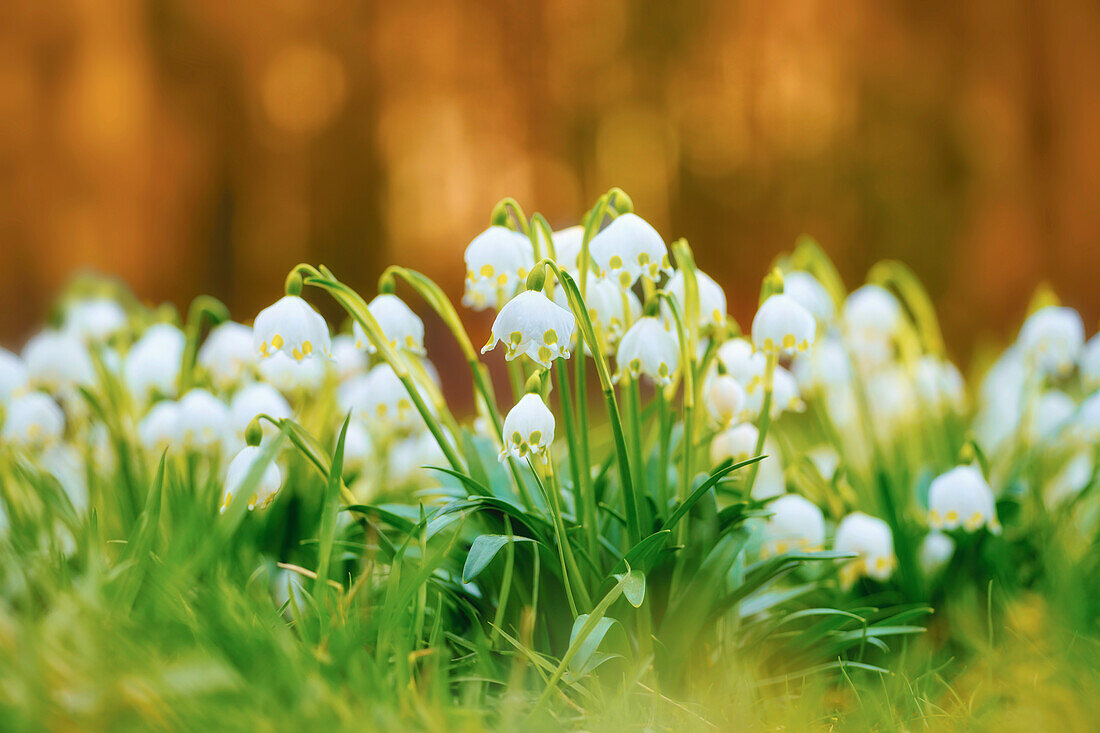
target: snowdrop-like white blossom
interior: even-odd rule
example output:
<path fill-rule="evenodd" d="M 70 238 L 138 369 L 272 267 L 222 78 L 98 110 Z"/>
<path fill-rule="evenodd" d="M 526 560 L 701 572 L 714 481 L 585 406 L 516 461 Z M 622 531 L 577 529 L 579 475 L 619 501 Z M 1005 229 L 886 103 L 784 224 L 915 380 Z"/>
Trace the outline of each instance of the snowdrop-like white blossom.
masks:
<path fill-rule="evenodd" d="M 1082 401 L 1072 422 L 1067 431 L 1069 437 L 1082 443 L 1094 445 L 1100 443 L 1100 392 L 1094 392 Z"/>
<path fill-rule="evenodd" d="M 744 461 L 756 455 L 754 451 L 759 437 L 758 429 L 752 423 L 741 423 L 725 430 L 715 435 L 711 442 L 710 449 L 711 462 L 716 465 L 727 460 L 737 463 Z"/>
<path fill-rule="evenodd" d="M 777 445 L 769 437 L 765 442 L 763 452 L 767 457 L 758 462 L 760 467 L 751 491 L 751 498 L 757 501 L 763 501 L 784 494 L 786 490 L 785 468 Z"/>
<path fill-rule="evenodd" d="M 832 481 L 840 465 L 840 457 L 835 448 L 830 445 L 824 444 L 813 447 L 804 453 L 823 479 L 828 482 Z"/>
<path fill-rule="evenodd" d="M 313 391 L 321 387 L 326 377 L 326 359 L 305 359 L 299 362 L 283 352 L 277 352 L 259 363 L 259 372 L 264 381 L 274 386 L 283 393 L 292 395 L 296 393 Z"/>
<path fill-rule="evenodd" d="M 743 338 L 733 338 L 726 341 L 718 348 L 717 357 L 730 375 L 743 385 L 748 393 L 755 390 L 762 381 L 766 366 L 766 358 L 763 353 L 755 351 L 751 343 Z"/>
<path fill-rule="evenodd" d="M 374 455 L 374 442 L 365 426 L 359 420 L 352 420 L 348 425 L 344 444 L 343 463 L 345 472 L 361 472 L 368 467 Z"/>
<path fill-rule="evenodd" d="M 267 359 L 278 353 L 284 353 L 299 362 L 317 357 L 328 357 L 331 353 L 331 339 L 328 326 L 323 317 L 304 299 L 295 295 L 287 295 L 260 312 L 255 319 L 253 329 L 253 351 L 261 359 Z"/>
<path fill-rule="evenodd" d="M 980 409 L 975 419 L 975 430 L 985 450 L 996 451 L 1017 433 L 1023 415 L 1024 389 L 1028 379 L 1028 371 L 1017 347 L 1006 351 L 987 372 L 980 385 Z"/>
<path fill-rule="evenodd" d="M 252 341 L 252 329 L 236 322 L 226 321 L 212 330 L 198 352 L 197 361 L 207 372 L 216 388 L 222 390 L 230 389 L 239 382 L 252 368 L 255 362 Z"/>
<path fill-rule="evenodd" d="M 1082 379 L 1086 387 L 1094 390 L 1100 387 L 1100 333 L 1092 337 L 1085 345 L 1080 354 L 1079 368 Z"/>
<path fill-rule="evenodd" d="M 1031 439 L 1039 441 L 1049 441 L 1057 438 L 1062 429 L 1070 424 L 1078 408 L 1076 402 L 1064 392 L 1052 388 L 1043 393 L 1033 408 L 1029 433 Z"/>
<path fill-rule="evenodd" d="M 185 447 L 201 451 L 214 450 L 220 447 L 225 437 L 230 418 L 229 408 L 221 401 L 204 389 L 193 389 L 180 399 L 177 405 L 177 411 L 180 438 Z"/>
<path fill-rule="evenodd" d="M 621 289 L 613 282 L 589 272 L 584 297 L 589 317 L 593 324 L 603 335 L 608 352 L 612 353 L 624 333 L 642 314 L 642 305 L 633 291 Z M 564 289 L 559 287 L 554 290 L 554 302 L 563 308 L 569 309 L 568 300 Z M 586 354 L 590 351 L 585 343 Z"/>
<path fill-rule="evenodd" d="M 32 392 L 12 399 L 7 409 L 7 413 L 0 436 L 4 442 L 30 449 L 40 449 L 58 442 L 62 437 L 65 426 L 64 413 L 55 401 L 47 395 L 40 392 Z"/>
<path fill-rule="evenodd" d="M 530 455 L 536 457 L 546 457 L 554 438 L 556 422 L 553 414 L 538 394 L 525 394 L 509 412 L 505 418 L 502 431 L 504 442 L 498 459 L 503 462 L 509 455 L 519 460 L 523 460 Z"/>
<path fill-rule="evenodd" d="M 724 323 L 727 316 L 727 300 L 724 291 L 712 278 L 698 270 L 696 278 L 699 302 L 698 322 L 701 328 L 710 325 L 719 326 Z M 678 303 L 682 315 L 686 320 L 686 307 L 685 278 L 682 270 L 678 270 L 671 277 L 665 288 Z M 661 309 L 662 315 L 667 323 L 672 324 L 671 310 L 662 300 Z"/>
<path fill-rule="evenodd" d="M 832 320 L 835 314 L 835 303 L 825 287 L 809 272 L 801 271 L 792 271 L 783 274 L 783 293 L 792 298 L 806 309 L 814 318 L 817 324 L 827 326 Z"/>
<path fill-rule="evenodd" d="M 617 352 L 616 360 L 618 367 L 617 379 L 627 376 L 635 380 L 644 374 L 658 384 L 663 386 L 671 383 L 673 376 L 680 367 L 680 348 L 678 338 L 670 332 L 657 317 L 642 317 L 622 336 Z"/>
<path fill-rule="evenodd" d="M 174 325 L 163 323 L 154 325 L 147 329 L 127 354 L 123 366 L 124 380 L 133 396 L 142 403 L 155 392 L 168 396 L 175 395 L 185 343 L 185 337 L 181 330 Z"/>
<path fill-rule="evenodd" d="M 22 360 L 14 354 L 0 347 L 0 406 L 8 404 L 12 397 L 26 388 L 28 381 L 27 369 Z"/>
<path fill-rule="evenodd" d="M 900 364 L 883 368 L 873 373 L 866 383 L 867 401 L 874 427 L 884 436 L 892 437 L 919 415 L 919 403 L 914 385 L 907 371 Z"/>
<path fill-rule="evenodd" d="M 872 284 L 866 284 L 849 294 L 844 304 L 842 313 L 846 330 L 851 334 L 861 334 L 871 340 L 890 339 L 896 335 L 902 320 L 902 309 L 895 296 L 883 287 Z"/>
<path fill-rule="evenodd" d="M 769 297 L 759 308 L 754 318 L 752 326 L 752 338 L 754 346 L 765 353 L 781 353 L 806 352 L 814 342 L 816 334 L 816 324 L 811 313 L 788 294 L 776 294 Z"/>
<path fill-rule="evenodd" d="M 160 452 L 176 444 L 182 439 L 178 406 L 176 402 L 171 400 L 165 400 L 155 404 L 141 421 L 137 427 L 138 436 L 143 446 L 149 451 Z"/>
<path fill-rule="evenodd" d="M 823 513 L 817 506 L 804 497 L 794 494 L 787 494 L 777 499 L 767 507 L 773 513 L 766 522 L 763 533 L 764 541 L 760 553 L 765 557 L 782 554 L 792 551 L 808 552 L 820 550 L 824 547 L 826 529 Z"/>
<path fill-rule="evenodd" d="M 42 387 L 55 394 L 71 392 L 78 386 L 93 384 L 95 377 L 94 366 L 83 342 L 71 333 L 53 330 L 44 330 L 29 339 L 22 353 L 22 359 L 27 371 L 29 384 L 34 387 Z"/>
<path fill-rule="evenodd" d="M 421 319 L 399 298 L 395 295 L 383 293 L 375 297 L 367 307 L 378 323 L 391 348 L 419 355 L 425 354 L 424 341 L 424 325 Z M 375 346 L 371 343 L 366 333 L 356 320 L 353 325 L 353 330 L 356 346 L 372 354 L 376 352 Z"/>
<path fill-rule="evenodd" d="M 337 394 L 338 403 L 342 412 L 350 412 L 366 421 L 367 426 L 383 432 L 396 429 L 403 430 L 418 430 L 425 427 L 423 420 L 403 383 L 388 363 L 382 362 L 371 369 L 367 375 L 351 379 L 340 387 Z M 431 410 L 431 402 L 425 399 L 425 403 Z"/>
<path fill-rule="evenodd" d="M 1043 487 L 1043 496 L 1047 507 L 1054 507 L 1066 500 L 1074 497 L 1089 485 L 1094 473 L 1094 462 L 1092 445 L 1077 450 L 1073 456 Z"/>
<path fill-rule="evenodd" d="M 254 466 L 263 460 L 264 449 L 257 446 L 246 446 L 234 457 L 228 466 L 220 510 L 223 514 L 228 509 L 235 495 L 240 493 Z M 259 479 L 248 499 L 247 507 L 250 511 L 258 507 L 262 509 L 267 507 L 274 499 L 281 487 L 282 480 L 280 471 L 275 461 L 270 461 L 262 469 Z"/>
<path fill-rule="evenodd" d="M 548 369 L 555 358 L 569 358 L 570 346 L 576 324 L 573 313 L 554 303 L 540 291 L 524 291 L 504 305 L 499 312 L 493 324 L 491 338 L 481 351 L 485 353 L 493 349 L 499 341 L 505 343 L 507 360 L 512 360 L 525 353 L 534 361 Z"/>
<path fill-rule="evenodd" d="M 88 342 L 102 342 L 126 326 L 127 316 L 122 307 L 114 300 L 107 298 L 90 298 L 75 302 L 68 307 L 65 314 L 64 323 L 65 330 Z"/>
<path fill-rule="evenodd" d="M 857 511 L 850 514 L 842 520 L 837 529 L 833 548 L 838 552 L 855 553 L 859 556 L 842 568 L 840 573 L 842 584 L 849 588 L 860 576 L 865 575 L 879 581 L 886 581 L 891 575 L 896 565 L 893 543 L 892 533 L 887 523 L 882 520 Z"/>
<path fill-rule="evenodd" d="M 929 487 L 929 525 L 935 530 L 951 530 L 961 527 L 968 532 L 973 532 L 986 525 L 994 534 L 1001 529 L 997 519 L 993 491 L 977 467 L 969 465 L 956 467 L 933 479 Z"/>
<path fill-rule="evenodd" d="M 1084 327 L 1080 316 L 1075 309 L 1056 306 L 1045 306 L 1030 315 L 1021 328 L 1018 338 L 1018 343 L 1026 360 L 1046 375 L 1062 377 L 1068 374 L 1074 367 L 1084 344 Z"/>
<path fill-rule="evenodd" d="M 341 382 L 366 371 L 369 365 L 369 359 L 364 350 L 356 346 L 357 338 L 347 334 L 340 334 L 333 337 L 332 342 L 332 360 L 330 365 L 337 377 Z"/>
<path fill-rule="evenodd" d="M 466 283 L 462 304 L 475 310 L 483 310 L 489 307 L 497 308 L 510 298 L 523 283 L 534 263 L 534 252 L 530 240 L 522 234 L 503 226 L 490 226 L 470 243 L 465 251 Z"/>
<path fill-rule="evenodd" d="M 948 410 L 961 411 L 965 406 L 965 387 L 963 378 L 956 367 L 949 361 L 930 355 L 924 355 L 918 361 L 915 371 L 915 383 L 917 393 L 924 404 L 936 411 Z"/>
<path fill-rule="evenodd" d="M 709 416 L 716 425 L 723 429 L 744 418 L 744 413 L 747 400 L 746 392 L 741 384 L 729 374 L 712 375 L 705 386 L 706 408 Z"/>
<path fill-rule="evenodd" d="M 937 531 L 933 531 L 926 535 L 918 551 L 918 560 L 924 573 L 929 576 L 939 573 L 950 562 L 955 550 L 955 541 L 948 535 Z"/>
<path fill-rule="evenodd" d="M 579 259 L 582 249 L 585 228 L 579 224 L 552 233 L 552 237 L 557 264 L 565 270 L 572 274 L 579 272 Z"/>
<path fill-rule="evenodd" d="M 438 473 L 424 468 L 432 466 L 446 466 L 447 462 L 438 443 L 428 431 L 410 436 L 398 441 L 390 446 L 386 468 L 386 478 L 391 485 L 424 485 L 434 480 Z"/>
<path fill-rule="evenodd" d="M 259 415 L 264 414 L 276 419 L 290 418 L 293 413 L 288 402 L 276 388 L 267 383 L 253 383 L 244 387 L 234 395 L 230 402 L 229 409 L 231 430 L 236 437 L 243 440 L 249 424 Z M 265 437 L 277 431 L 275 427 L 262 420 L 261 425 Z"/>
<path fill-rule="evenodd" d="M 807 393 L 814 390 L 822 390 L 827 392 L 834 389 L 848 386 L 851 380 L 852 369 L 850 360 L 840 340 L 834 337 L 825 337 L 810 352 L 797 356 L 792 364 L 792 372 L 801 390 Z"/>
<path fill-rule="evenodd" d="M 641 276 L 653 282 L 658 280 L 662 272 L 669 272 L 671 268 L 666 245 L 658 232 L 642 218 L 631 212 L 618 216 L 605 228 L 593 237 L 590 243 L 590 254 L 601 276 L 610 278 L 624 288 L 630 288 Z"/>
<path fill-rule="evenodd" d="M 782 367 L 776 366 L 773 376 L 773 394 L 769 412 L 771 419 L 776 419 L 785 412 L 802 412 L 807 407 L 801 398 L 797 382 L 791 373 Z M 746 393 L 745 412 L 752 420 L 759 416 L 763 407 L 764 389 L 758 386 Z"/>

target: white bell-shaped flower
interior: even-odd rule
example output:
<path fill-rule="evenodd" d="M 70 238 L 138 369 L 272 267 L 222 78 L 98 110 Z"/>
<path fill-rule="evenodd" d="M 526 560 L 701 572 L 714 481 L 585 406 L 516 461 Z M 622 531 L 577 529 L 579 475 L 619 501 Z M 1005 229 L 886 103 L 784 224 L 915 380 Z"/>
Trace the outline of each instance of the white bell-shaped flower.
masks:
<path fill-rule="evenodd" d="M 1100 392 L 1094 392 L 1083 400 L 1079 406 L 1068 432 L 1069 437 L 1082 443 L 1094 445 L 1100 444 Z"/>
<path fill-rule="evenodd" d="M 947 566 L 955 552 L 955 542 L 949 535 L 936 531 L 927 534 L 923 540 L 918 551 L 918 561 L 925 575 L 932 576 L 937 574 Z"/>
<path fill-rule="evenodd" d="M 212 330 L 198 352 L 197 361 L 208 373 L 214 386 L 220 390 L 228 390 L 240 382 L 252 369 L 255 363 L 252 341 L 252 329 L 236 322 L 228 321 L 219 325 Z"/>
<path fill-rule="evenodd" d="M 764 526 L 763 535 L 764 539 L 761 552 L 764 557 L 779 555 L 792 551 L 809 552 L 821 550 L 824 546 L 826 530 L 824 516 L 821 510 L 813 503 L 804 497 L 794 494 L 786 494 L 777 499 L 767 507 L 772 513 Z"/>
<path fill-rule="evenodd" d="M 261 359 L 266 359 L 281 351 L 298 362 L 316 357 L 327 357 L 331 355 L 331 338 L 326 320 L 307 302 L 297 295 L 287 295 L 261 311 L 255 318 L 253 329 L 253 351 Z"/>
<path fill-rule="evenodd" d="M 375 449 L 373 440 L 365 426 L 359 420 L 352 420 L 348 425 L 344 443 L 343 464 L 345 472 L 361 472 L 370 466 L 373 460 Z"/>
<path fill-rule="evenodd" d="M 716 434 L 710 444 L 710 455 L 711 463 L 716 465 L 728 460 L 738 463 L 755 456 L 755 450 L 759 435 L 757 427 L 750 423 L 741 423 Z"/>
<path fill-rule="evenodd" d="M 900 365 L 894 365 L 876 371 L 866 382 L 866 390 L 869 412 L 875 427 L 883 437 L 895 438 L 905 426 L 909 425 L 919 417 L 920 403 L 917 396 L 916 389 L 906 369 Z"/>
<path fill-rule="evenodd" d="M 825 337 L 810 352 L 797 356 L 790 367 L 801 391 L 807 393 L 816 390 L 826 391 L 847 386 L 851 382 L 852 369 L 849 357 L 839 339 L 834 337 Z"/>
<path fill-rule="evenodd" d="M 783 494 L 786 490 L 786 479 L 784 465 L 777 446 L 769 437 L 765 442 L 763 452 L 767 457 L 758 462 L 760 467 L 751 491 L 751 499 L 758 501 L 763 501 Z"/>
<path fill-rule="evenodd" d="M 938 530 L 951 530 L 961 527 L 968 532 L 974 532 L 986 525 L 994 534 L 1001 530 L 996 516 L 995 501 L 992 489 L 977 466 L 968 465 L 956 467 L 936 477 L 930 484 L 928 500 L 929 506 L 928 520 L 931 528 Z"/>
<path fill-rule="evenodd" d="M 844 304 L 842 313 L 846 332 L 850 335 L 859 335 L 868 340 L 888 340 L 895 337 L 902 322 L 902 309 L 895 296 L 883 287 L 872 284 L 866 284 L 849 294 Z"/>
<path fill-rule="evenodd" d="M 244 387 L 234 395 L 229 404 L 230 424 L 231 431 L 236 438 L 243 440 L 249 424 L 259 415 L 264 414 L 276 419 L 283 419 L 292 417 L 292 409 L 283 395 L 272 385 L 265 383 L 253 383 Z M 265 438 L 277 432 L 277 428 L 266 421 L 260 421 Z"/>
<path fill-rule="evenodd" d="M 832 322 L 835 312 L 835 303 L 825 287 L 809 272 L 801 271 L 792 271 L 783 274 L 783 293 L 789 296 L 805 308 L 814 318 L 817 324 L 825 326 Z"/>
<path fill-rule="evenodd" d="M 369 358 L 363 348 L 356 345 L 360 342 L 357 335 L 339 334 L 332 338 L 332 360 L 329 367 L 336 373 L 338 381 L 342 382 L 352 377 L 365 373 L 369 366 Z"/>
<path fill-rule="evenodd" d="M 226 437 L 230 419 L 229 408 L 219 399 L 204 389 L 192 389 L 178 401 L 178 421 L 181 441 L 187 448 L 200 451 L 211 451 L 219 448 Z"/>
<path fill-rule="evenodd" d="M 680 346 L 677 337 L 668 330 L 659 318 L 653 317 L 642 317 L 624 334 L 618 347 L 616 361 L 618 368 L 617 379 L 627 376 L 635 381 L 643 374 L 659 385 L 669 385 L 680 366 Z"/>
<path fill-rule="evenodd" d="M 605 228 L 593 237 L 589 247 L 591 256 L 601 276 L 609 278 L 624 288 L 630 288 L 641 276 L 655 283 L 663 272 L 669 273 L 671 269 L 667 248 L 659 233 L 640 217 L 632 213 L 627 213 L 618 216 Z"/>
<path fill-rule="evenodd" d="M 315 358 L 298 361 L 281 350 L 262 360 L 259 365 L 259 371 L 263 380 L 272 385 L 285 394 L 292 395 L 315 391 L 323 385 L 326 375 L 326 359 Z"/>
<path fill-rule="evenodd" d="M 712 421 L 722 430 L 743 419 L 747 401 L 746 393 L 743 387 L 735 378 L 728 374 L 713 375 L 707 382 L 704 391 L 706 398 L 706 409 Z"/>
<path fill-rule="evenodd" d="M 748 392 L 755 390 L 762 382 L 766 366 L 766 358 L 764 354 L 755 350 L 750 342 L 743 338 L 733 338 L 726 341 L 718 348 L 717 357 L 730 375 L 734 377 Z"/>
<path fill-rule="evenodd" d="M 1100 333 L 1092 337 L 1085 345 L 1080 354 L 1079 368 L 1082 379 L 1086 387 L 1093 390 L 1100 388 Z"/>
<path fill-rule="evenodd" d="M 529 457 L 545 458 L 554 439 L 556 422 L 553 414 L 538 394 L 525 394 L 509 412 L 505 418 L 502 429 L 504 441 L 499 457 L 502 463 L 509 455 L 519 460 Z"/>
<path fill-rule="evenodd" d="M 424 346 L 424 323 L 397 295 L 381 294 L 374 298 L 367 308 L 377 321 L 391 348 L 421 355 L 426 353 Z M 357 320 L 353 325 L 353 330 L 356 346 L 374 354 L 376 350 Z"/>
<path fill-rule="evenodd" d="M 169 396 L 175 395 L 185 343 L 185 337 L 182 331 L 174 325 L 163 323 L 150 326 L 132 347 L 126 356 L 123 366 L 123 377 L 132 395 L 140 402 L 147 400 L 154 392 Z"/>
<path fill-rule="evenodd" d="M 727 300 L 723 289 L 709 275 L 697 270 L 697 276 L 699 303 L 698 323 L 700 327 L 719 326 L 725 322 L 727 315 Z M 678 304 L 681 313 L 686 320 L 685 278 L 682 270 L 678 270 L 671 277 L 665 288 Z M 671 312 L 667 305 L 662 300 L 661 309 L 663 319 L 671 325 L 672 321 Z"/>
<path fill-rule="evenodd" d="M 936 411 L 948 410 L 963 411 L 966 402 L 965 384 L 961 374 L 952 362 L 930 355 L 924 355 L 918 361 L 915 371 L 915 382 L 917 394 L 924 405 Z"/>
<path fill-rule="evenodd" d="M 522 234 L 503 226 L 490 226 L 470 243 L 465 250 L 466 278 L 465 292 L 462 300 L 463 304 L 475 310 L 500 307 L 515 294 L 516 290 L 521 287 L 534 264 L 534 251 L 529 239 Z"/>
<path fill-rule="evenodd" d="M 1042 494 L 1047 507 L 1052 508 L 1071 498 L 1076 496 L 1092 483 L 1094 472 L 1093 448 L 1091 445 L 1077 450 L 1069 461 L 1052 477 L 1044 484 Z"/>
<path fill-rule="evenodd" d="M 41 449 L 59 442 L 63 435 L 65 427 L 65 419 L 63 411 L 53 399 L 41 392 L 32 392 L 13 398 L 7 408 L 7 413 L 0 436 L 3 442 L 34 450 Z"/>
<path fill-rule="evenodd" d="M 831 482 L 835 476 L 840 464 L 840 457 L 835 448 L 830 445 L 823 444 L 814 447 L 806 451 L 805 454 L 819 474 L 826 482 Z"/>
<path fill-rule="evenodd" d="M 801 397 L 797 382 L 791 373 L 783 367 L 776 366 L 773 375 L 772 399 L 769 411 L 771 419 L 776 419 L 786 412 L 803 412 L 806 406 Z M 747 391 L 744 411 L 749 419 L 756 419 L 761 413 L 763 407 L 764 389 L 758 386 L 751 391 Z"/>
<path fill-rule="evenodd" d="M 92 384 L 95 380 L 94 366 L 83 342 L 72 333 L 45 329 L 29 339 L 22 352 L 22 359 L 27 371 L 29 384 L 33 387 L 42 387 L 54 394 L 69 393 L 77 387 Z"/>
<path fill-rule="evenodd" d="M 858 511 L 850 514 L 843 519 L 837 529 L 833 547 L 837 552 L 854 553 L 859 556 L 842 568 L 840 573 L 842 584 L 848 588 L 861 576 L 865 575 L 879 581 L 886 581 L 892 574 L 897 564 L 894 550 L 892 533 L 888 524 L 882 520 Z"/>
<path fill-rule="evenodd" d="M 355 416 L 366 421 L 367 426 L 383 433 L 394 430 L 416 431 L 426 427 L 424 422 L 406 387 L 388 363 L 382 362 L 371 369 L 367 375 L 351 379 L 340 387 L 337 394 L 337 400 L 342 413 L 350 412 Z M 431 402 L 425 399 L 425 405 L 431 410 Z"/>
<path fill-rule="evenodd" d="M 120 304 L 109 298 L 100 297 L 76 301 L 66 308 L 64 320 L 64 329 L 86 342 L 103 342 L 126 326 L 127 316 Z"/>
<path fill-rule="evenodd" d="M 585 227 L 578 225 L 552 232 L 552 238 L 556 257 L 556 261 L 561 268 L 572 274 L 579 272 L 579 258 L 582 250 Z"/>
<path fill-rule="evenodd" d="M 816 324 L 811 313 L 789 295 L 777 294 L 770 296 L 759 308 L 754 318 L 752 326 L 752 338 L 754 346 L 765 353 L 783 353 L 806 352 L 814 342 L 816 334 Z"/>
<path fill-rule="evenodd" d="M 1078 409 L 1076 402 L 1065 393 L 1059 390 L 1052 389 L 1044 392 L 1033 408 L 1028 432 L 1030 439 L 1038 441 L 1050 441 L 1056 439 L 1062 430 L 1070 424 Z"/>
<path fill-rule="evenodd" d="M 386 478 L 391 485 L 421 487 L 438 484 L 438 473 L 427 467 L 434 466 L 447 466 L 447 461 L 438 443 L 430 433 L 425 431 L 419 434 L 415 434 L 393 443 L 389 449 L 386 464 Z"/>
<path fill-rule="evenodd" d="M 229 507 L 235 496 L 241 492 L 247 479 L 255 466 L 264 459 L 264 449 L 257 446 L 246 446 L 229 463 L 219 512 L 224 513 Z M 258 480 L 248 499 L 247 509 L 250 511 L 258 507 L 262 509 L 267 507 L 279 492 L 282 482 L 281 473 L 275 461 L 269 461 L 262 469 Z M 261 471 L 260 467 L 255 469 Z"/>
<path fill-rule="evenodd" d="M 549 369 L 554 358 L 569 358 L 570 346 L 576 324 L 573 313 L 555 304 L 540 291 L 528 291 L 521 293 L 504 305 L 499 312 L 493 324 L 491 338 L 481 351 L 485 353 L 491 350 L 501 341 L 506 345 L 506 360 L 512 360 L 525 353 L 534 361 Z"/>
<path fill-rule="evenodd" d="M 13 397 L 27 388 L 28 382 L 28 374 L 26 366 L 18 356 L 0 347 L 0 406 L 8 404 Z"/>
<path fill-rule="evenodd" d="M 642 314 L 642 306 L 636 295 L 631 291 L 621 289 L 613 282 L 589 272 L 584 297 L 589 317 L 593 324 L 603 335 L 608 352 L 612 353 L 624 333 Z M 568 310 L 569 306 L 564 289 L 559 287 L 554 290 L 554 303 Z M 587 342 L 585 348 L 589 354 Z"/>
<path fill-rule="evenodd" d="M 1026 360 L 1047 376 L 1064 377 L 1074 368 L 1084 344 L 1084 327 L 1081 317 L 1077 311 L 1071 308 L 1047 305 L 1030 315 L 1021 328 L 1018 338 L 1018 343 Z"/>
<path fill-rule="evenodd" d="M 182 441 L 182 434 L 178 404 L 170 399 L 155 403 L 138 425 L 137 431 L 140 442 L 149 451 L 158 453 Z"/>

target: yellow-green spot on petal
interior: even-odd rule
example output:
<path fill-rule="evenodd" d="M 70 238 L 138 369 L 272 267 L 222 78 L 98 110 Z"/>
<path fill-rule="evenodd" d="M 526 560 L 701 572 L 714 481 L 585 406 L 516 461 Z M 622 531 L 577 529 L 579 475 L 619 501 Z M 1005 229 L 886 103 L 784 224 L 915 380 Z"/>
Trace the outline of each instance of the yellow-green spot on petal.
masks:
<path fill-rule="evenodd" d="M 543 340 L 546 344 L 551 345 L 557 343 L 558 337 L 554 329 L 548 329 L 543 336 Z"/>
<path fill-rule="evenodd" d="M 485 264 L 480 268 L 480 272 L 481 276 L 487 278 L 491 278 L 495 273 L 493 266 L 489 264 Z"/>
<path fill-rule="evenodd" d="M 611 269 L 620 269 L 623 265 L 623 261 L 621 257 L 617 255 L 613 255 L 609 260 L 608 264 Z"/>
<path fill-rule="evenodd" d="M 277 350 L 281 349 L 284 345 L 284 340 L 282 336 L 276 333 L 271 340 L 271 347 Z"/>
<path fill-rule="evenodd" d="M 533 446 L 541 445 L 542 438 L 542 434 L 540 430 L 535 430 L 530 433 L 528 442 Z"/>

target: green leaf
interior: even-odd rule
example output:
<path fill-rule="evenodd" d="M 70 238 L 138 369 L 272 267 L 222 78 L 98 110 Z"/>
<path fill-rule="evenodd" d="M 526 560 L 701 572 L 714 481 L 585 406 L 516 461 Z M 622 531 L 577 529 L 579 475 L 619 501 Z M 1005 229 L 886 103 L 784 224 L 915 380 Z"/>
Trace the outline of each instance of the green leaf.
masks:
<path fill-rule="evenodd" d="M 617 621 L 612 618 L 604 617 L 598 619 L 591 631 L 582 641 L 577 648 L 577 652 L 569 664 L 570 680 L 565 681 L 580 679 L 606 659 L 593 664 L 594 656 L 607 633 Z M 572 648 L 585 624 L 589 618 L 589 614 L 581 614 L 575 619 L 570 636 L 570 647 Z"/>
<path fill-rule="evenodd" d="M 493 535 L 485 534 L 475 538 L 471 546 L 465 562 L 462 574 L 463 582 L 472 582 L 489 564 L 503 547 L 510 542 L 535 542 L 533 538 L 511 535 Z"/>
<path fill-rule="evenodd" d="M 705 481 L 690 494 L 686 500 L 676 507 L 671 515 L 661 527 L 666 530 L 674 528 L 698 501 L 723 478 L 730 473 L 741 468 L 748 466 L 764 459 L 766 455 L 760 455 L 738 463 L 719 467 L 712 472 Z"/>

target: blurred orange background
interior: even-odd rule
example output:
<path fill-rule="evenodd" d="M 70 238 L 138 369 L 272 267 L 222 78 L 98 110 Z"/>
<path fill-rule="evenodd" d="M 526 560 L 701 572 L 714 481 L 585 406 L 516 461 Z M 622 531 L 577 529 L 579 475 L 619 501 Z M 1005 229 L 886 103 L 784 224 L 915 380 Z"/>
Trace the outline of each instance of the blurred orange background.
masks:
<path fill-rule="evenodd" d="M 437 279 L 457 301 L 462 289 L 462 248 L 486 225 L 494 202 L 509 195 L 565 227 L 608 186 L 621 185 L 668 240 L 687 236 L 701 266 L 728 289 L 731 313 L 747 323 L 769 261 L 804 231 L 816 236 L 854 287 L 876 259 L 899 258 L 913 267 L 937 301 L 954 357 L 967 360 L 977 337 L 1006 337 L 1018 323 L 1035 286 L 1045 279 L 1094 326 L 1100 314 L 1100 42 L 1100 6 L 1093 0 L 930 0 L 918 3 L 835 0 L 516 2 L 249 0 L 4 0 L 0 19 L 0 341 L 17 348 L 73 274 L 87 268 L 124 278 L 144 300 L 185 304 L 198 292 L 220 296 L 244 322 L 280 295 L 284 275 L 299 260 L 325 264 L 369 297 L 386 263 L 408 264 Z M 484 331 L 486 316 L 470 317 Z"/>

